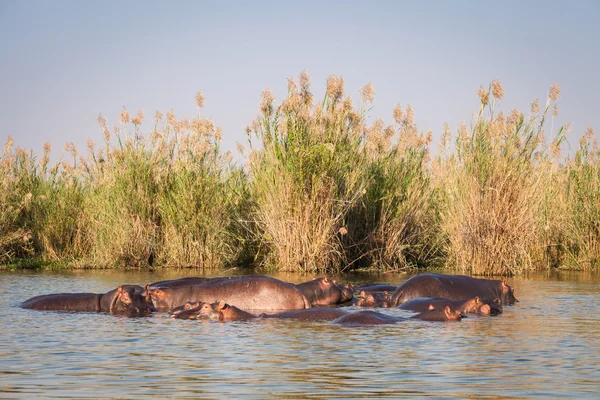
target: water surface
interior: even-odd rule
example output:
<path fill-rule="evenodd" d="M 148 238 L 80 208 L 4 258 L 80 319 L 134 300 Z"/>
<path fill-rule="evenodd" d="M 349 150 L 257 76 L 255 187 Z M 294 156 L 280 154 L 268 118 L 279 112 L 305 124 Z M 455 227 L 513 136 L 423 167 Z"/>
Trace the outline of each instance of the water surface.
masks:
<path fill-rule="evenodd" d="M 18 308 L 23 300 L 42 294 L 64 292 L 106 292 L 123 283 L 140 284 L 183 276 L 192 272 L 147 273 L 139 272 L 74 271 L 58 273 L 0 272 L 0 398 L 94 398 L 187 397 L 225 398 L 236 397 L 271 398 L 351 398 L 370 397 L 501 398 L 505 397 L 596 398 L 600 395 L 600 279 L 591 274 L 540 275 L 510 279 L 520 302 L 497 317 L 470 317 L 459 323 L 432 323 L 417 321 L 371 327 L 342 327 L 324 323 L 268 320 L 225 323 L 169 319 L 164 313 L 140 318 L 127 318 L 103 314 L 37 311 Z M 399 275 L 337 277 L 340 281 L 401 283 L 407 278 Z M 310 278 L 293 275 L 279 275 L 280 279 L 299 283 Z M 390 314 L 408 316 L 408 311 L 381 310 Z"/>

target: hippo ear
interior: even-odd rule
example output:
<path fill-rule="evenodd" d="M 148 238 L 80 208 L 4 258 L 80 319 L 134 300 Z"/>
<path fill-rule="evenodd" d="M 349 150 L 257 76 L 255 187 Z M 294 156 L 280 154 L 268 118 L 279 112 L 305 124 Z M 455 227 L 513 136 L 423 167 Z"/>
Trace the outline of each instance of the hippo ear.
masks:
<path fill-rule="evenodd" d="M 480 297 L 478 296 L 477 295 L 474 299 L 475 303 L 477 304 L 481 303 Z"/>
<path fill-rule="evenodd" d="M 121 285 L 119 285 L 117 289 L 117 293 L 122 293 L 123 291 L 123 286 Z"/>
<path fill-rule="evenodd" d="M 361 291 L 359 295 L 360 298 L 366 298 L 366 294 L 365 291 Z"/>
<path fill-rule="evenodd" d="M 433 304 L 429 304 L 428 309 L 429 310 L 434 310 L 435 308 Z"/>
<path fill-rule="evenodd" d="M 220 300 L 217 306 L 217 310 L 221 310 L 225 309 L 227 305 L 224 300 Z"/>
<path fill-rule="evenodd" d="M 323 282 L 328 283 L 328 279 L 329 278 L 325 277 L 323 278 Z"/>
<path fill-rule="evenodd" d="M 452 311 L 450 307 L 448 306 L 446 306 L 444 310 L 445 315 L 448 317 L 450 317 L 452 313 Z"/>

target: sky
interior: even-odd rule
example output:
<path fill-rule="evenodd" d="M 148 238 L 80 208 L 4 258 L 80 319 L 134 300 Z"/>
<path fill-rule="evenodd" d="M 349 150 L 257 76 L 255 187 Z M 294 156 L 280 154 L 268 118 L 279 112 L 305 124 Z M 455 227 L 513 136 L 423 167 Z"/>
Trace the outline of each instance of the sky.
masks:
<path fill-rule="evenodd" d="M 316 98 L 322 97 L 327 77 L 332 74 L 344 76 L 347 94 L 352 94 L 358 103 L 360 88 L 371 81 L 375 90 L 375 101 L 369 119 L 381 118 L 392 124 L 392 110 L 396 104 L 413 106 L 419 129 L 432 131 L 437 142 L 447 121 L 454 130 L 462 121 L 469 123 L 480 102 L 476 90 L 498 78 L 506 91 L 500 107 L 507 112 L 516 107 L 526 112 L 534 98 L 546 99 L 550 84 L 561 84 L 560 112 L 553 126 L 572 123 L 571 146 L 576 148 L 579 138 L 589 125 L 600 131 L 600 78 L 597 73 L 600 59 L 600 1 L 371 1 L 128 1 L 0 0 L 0 146 L 12 135 L 17 145 L 41 155 L 44 142 L 51 141 L 54 157 L 60 157 L 66 142 L 74 142 L 82 153 L 88 137 L 100 144 L 103 139 L 96 120 L 100 112 L 114 125 L 124 105 L 132 115 L 142 108 L 150 121 L 156 110 L 174 109 L 178 118 L 196 116 L 195 94 L 201 90 L 207 99 L 201 113 L 223 128 L 223 150 L 234 150 L 236 142 L 246 143 L 245 128 L 258 113 L 261 92 L 268 87 L 279 100 L 286 94 L 287 78 L 308 71 Z M 150 133 L 153 124 L 147 122 L 141 132 Z"/>

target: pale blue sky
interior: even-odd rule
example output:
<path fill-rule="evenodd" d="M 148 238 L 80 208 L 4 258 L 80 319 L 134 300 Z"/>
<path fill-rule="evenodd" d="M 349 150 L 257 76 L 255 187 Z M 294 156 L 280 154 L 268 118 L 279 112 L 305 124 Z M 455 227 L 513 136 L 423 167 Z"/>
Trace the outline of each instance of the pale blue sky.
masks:
<path fill-rule="evenodd" d="M 445 121 L 454 129 L 462 121 L 469 122 L 478 105 L 477 90 L 497 77 L 506 90 L 502 108 L 509 111 L 516 106 L 526 112 L 532 99 L 545 97 L 551 84 L 561 83 L 558 124 L 573 122 L 572 145 L 576 146 L 579 137 L 590 124 L 600 129 L 600 79 L 597 72 L 600 55 L 600 1 L 325 1 L 235 1 L 24 1 L 0 0 L 0 143 L 12 134 L 17 144 L 41 154 L 44 141 L 50 140 L 57 158 L 67 141 L 73 141 L 83 152 L 87 138 L 102 141 L 96 119 L 101 112 L 114 124 L 123 105 L 132 113 L 144 108 L 148 120 L 156 111 L 174 109 L 178 117 L 195 116 L 194 94 L 201 89 L 206 97 L 204 113 L 224 128 L 224 149 L 233 150 L 236 141 L 245 142 L 244 128 L 257 114 L 261 90 L 269 87 L 280 100 L 286 90 L 286 79 L 306 69 L 312 78 L 314 94 L 321 96 L 327 76 L 334 73 L 345 77 L 347 91 L 358 99 L 358 88 L 371 81 L 377 94 L 371 117 L 383 117 L 390 123 L 394 104 L 412 104 L 421 130 L 432 129 L 437 142 Z"/>

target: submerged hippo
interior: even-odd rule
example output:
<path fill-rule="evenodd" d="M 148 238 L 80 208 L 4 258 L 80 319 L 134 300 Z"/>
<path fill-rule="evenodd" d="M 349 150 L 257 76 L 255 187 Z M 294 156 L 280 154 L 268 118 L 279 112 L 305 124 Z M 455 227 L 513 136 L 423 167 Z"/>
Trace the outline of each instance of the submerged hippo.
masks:
<path fill-rule="evenodd" d="M 398 287 L 393 285 L 387 284 L 367 284 L 369 285 L 364 285 L 357 288 L 356 290 L 359 292 L 371 293 L 376 292 L 384 292 L 393 293 L 397 288 Z"/>
<path fill-rule="evenodd" d="M 391 302 L 388 292 L 374 292 L 368 293 L 361 291 L 358 301 L 356 302 L 356 306 L 365 307 L 381 307 L 386 308 L 390 307 Z"/>
<path fill-rule="evenodd" d="M 411 317 L 413 319 L 419 319 L 423 321 L 438 322 L 442 322 L 461 321 L 462 317 L 461 312 L 457 310 L 453 310 L 450 306 L 446 306 L 443 308 L 437 309 L 433 309 L 426 311 L 422 312 Z"/>
<path fill-rule="evenodd" d="M 409 279 L 397 288 L 392 295 L 391 301 L 393 306 L 398 306 L 409 300 L 422 297 L 441 298 L 453 300 L 466 300 L 471 299 L 477 296 L 484 302 L 491 303 L 499 299 L 501 304 L 512 304 L 518 300 L 514 296 L 514 289 L 507 285 L 505 281 L 475 278 L 461 275 L 450 275 L 427 273 L 423 273 L 415 276 Z"/>
<path fill-rule="evenodd" d="M 502 312 L 501 306 L 493 304 L 493 306 L 488 303 L 482 302 L 478 296 L 477 296 L 469 300 L 451 300 L 439 298 L 418 298 L 410 300 L 401 304 L 398 308 L 408 310 L 422 312 L 437 309 L 443 309 L 448 306 L 464 315 L 465 314 L 495 315 Z"/>
<path fill-rule="evenodd" d="M 333 320 L 347 314 L 347 312 L 338 308 L 328 308 L 324 307 L 322 308 L 315 308 L 283 312 L 275 314 L 261 314 L 259 318 L 268 318 L 291 319 L 303 321 L 328 321 Z"/>
<path fill-rule="evenodd" d="M 327 277 L 314 279 L 314 280 L 295 285 L 306 297 L 311 304 L 311 306 L 325 306 L 338 304 L 350 301 L 353 297 L 353 289 L 348 285 L 339 284 L 334 280 L 329 280 Z"/>
<path fill-rule="evenodd" d="M 221 299 L 230 305 L 246 310 L 280 311 L 310 308 L 312 306 L 302 292 L 293 285 L 274 278 L 262 276 L 248 276 L 234 279 L 222 280 L 196 285 L 178 287 L 147 289 L 147 293 L 151 297 L 155 307 L 160 311 L 166 311 L 191 302 L 201 301 L 209 303 Z"/>
<path fill-rule="evenodd" d="M 104 294 L 88 293 L 68 293 L 50 294 L 37 296 L 27 300 L 21 304 L 21 308 L 40 310 L 59 310 L 116 313 L 147 313 L 155 310 L 150 298 L 144 294 L 144 290 L 141 286 L 133 285 L 121 285 L 118 288 Z"/>
<path fill-rule="evenodd" d="M 333 324 L 351 326 L 373 325 L 388 324 L 393 324 L 405 320 L 404 318 L 400 318 L 369 310 L 366 310 L 348 313 L 332 321 Z"/>

